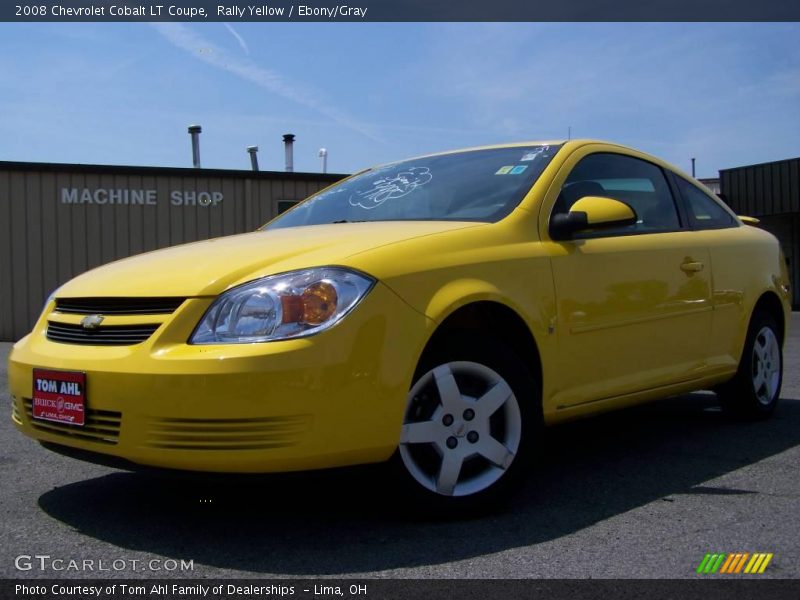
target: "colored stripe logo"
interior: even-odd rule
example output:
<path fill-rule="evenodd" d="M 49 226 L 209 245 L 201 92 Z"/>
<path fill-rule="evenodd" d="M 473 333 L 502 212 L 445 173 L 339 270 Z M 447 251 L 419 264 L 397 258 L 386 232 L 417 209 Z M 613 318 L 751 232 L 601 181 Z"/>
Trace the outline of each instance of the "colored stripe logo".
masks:
<path fill-rule="evenodd" d="M 760 574 L 764 572 L 773 557 L 773 553 L 754 553 L 741 552 L 737 553 L 707 553 L 695 571 L 699 574 L 738 574 L 742 573 L 747 574 Z"/>

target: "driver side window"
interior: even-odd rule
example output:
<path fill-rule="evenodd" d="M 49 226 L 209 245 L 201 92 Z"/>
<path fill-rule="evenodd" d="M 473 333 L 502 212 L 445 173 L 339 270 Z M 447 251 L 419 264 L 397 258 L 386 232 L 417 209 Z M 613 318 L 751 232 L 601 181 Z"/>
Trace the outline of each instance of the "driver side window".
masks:
<path fill-rule="evenodd" d="M 555 203 L 551 216 L 568 213 L 573 204 L 585 196 L 597 196 L 610 198 L 624 202 L 634 209 L 638 221 L 631 225 L 584 234 L 578 237 L 593 237 L 674 231 L 680 229 L 681 225 L 675 203 L 664 173 L 658 166 L 636 158 L 612 153 L 599 153 L 586 156 L 575 166 L 565 182 Z"/>

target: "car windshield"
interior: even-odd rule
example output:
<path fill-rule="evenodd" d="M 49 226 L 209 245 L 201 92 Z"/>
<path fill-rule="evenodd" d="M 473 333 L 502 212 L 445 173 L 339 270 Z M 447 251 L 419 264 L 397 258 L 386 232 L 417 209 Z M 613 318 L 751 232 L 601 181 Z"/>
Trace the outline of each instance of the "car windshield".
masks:
<path fill-rule="evenodd" d="M 420 220 L 475 221 L 494 222 L 508 215 L 519 203 L 561 146 L 553 145 L 531 145 L 467 151 L 419 158 L 378 167 L 359 174 L 310 198 L 264 227 L 269 229 L 343 222 Z"/>

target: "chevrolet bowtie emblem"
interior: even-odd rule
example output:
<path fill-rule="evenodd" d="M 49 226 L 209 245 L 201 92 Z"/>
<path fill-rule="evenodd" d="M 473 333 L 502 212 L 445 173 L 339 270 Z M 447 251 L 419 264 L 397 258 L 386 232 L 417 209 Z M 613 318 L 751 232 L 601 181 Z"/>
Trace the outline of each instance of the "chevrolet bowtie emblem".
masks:
<path fill-rule="evenodd" d="M 89 330 L 97 329 L 104 320 L 104 315 L 94 314 L 96 315 L 89 315 L 83 318 L 80 323 L 83 328 Z"/>

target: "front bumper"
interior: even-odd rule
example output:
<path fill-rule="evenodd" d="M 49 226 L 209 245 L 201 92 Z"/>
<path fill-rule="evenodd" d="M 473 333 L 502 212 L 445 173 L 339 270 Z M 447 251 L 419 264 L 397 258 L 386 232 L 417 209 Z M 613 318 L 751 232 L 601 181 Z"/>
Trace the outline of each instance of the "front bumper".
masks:
<path fill-rule="evenodd" d="M 9 358 L 9 381 L 13 405 L 12 418 L 21 431 L 34 439 L 120 458 L 142 465 L 186 470 L 228 472 L 270 472 L 314 469 L 381 461 L 389 458 L 398 444 L 406 396 L 420 354 L 433 323 L 379 283 L 360 304 L 337 326 L 310 338 L 256 344 L 195 346 L 184 343 L 212 300 L 208 298 L 188 299 L 146 342 L 132 346 L 90 346 L 56 343 L 46 339 L 46 315 L 31 334 L 16 344 Z M 31 418 L 32 370 L 37 367 L 86 372 L 86 427 L 35 421 Z"/>

